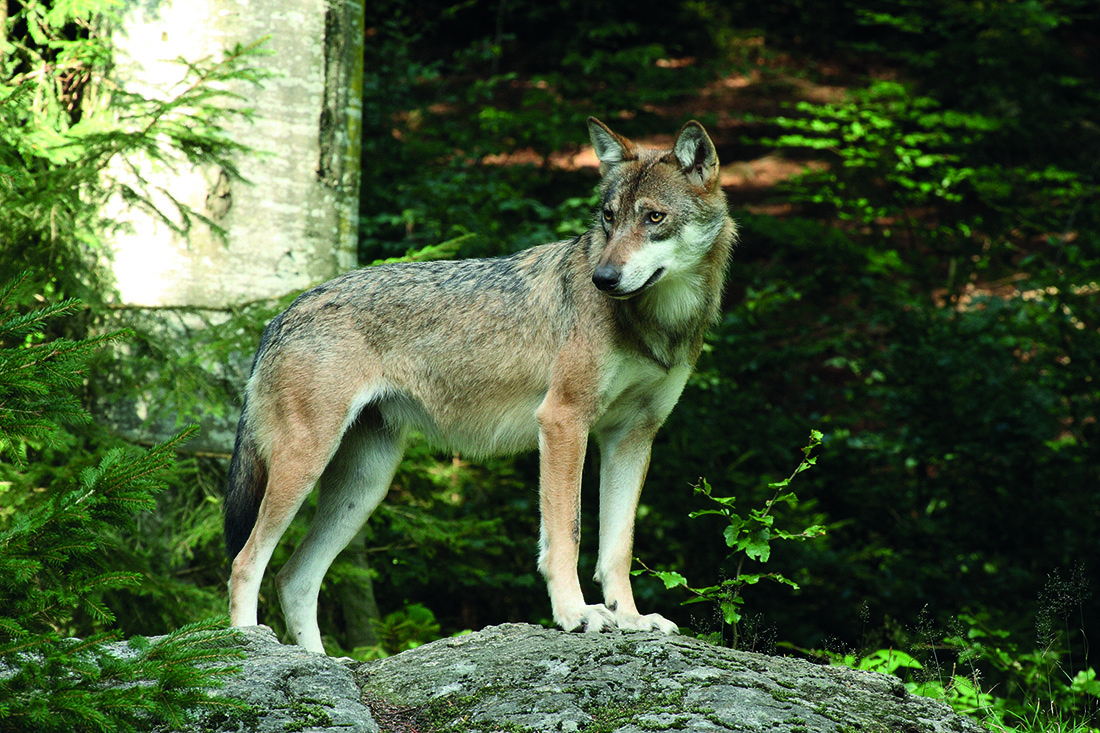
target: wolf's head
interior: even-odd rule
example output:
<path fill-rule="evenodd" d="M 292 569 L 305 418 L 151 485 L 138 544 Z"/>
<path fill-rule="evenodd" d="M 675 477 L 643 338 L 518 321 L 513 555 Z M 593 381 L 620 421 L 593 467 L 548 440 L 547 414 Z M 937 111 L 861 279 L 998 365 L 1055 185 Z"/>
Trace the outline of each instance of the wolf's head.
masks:
<path fill-rule="evenodd" d="M 601 207 L 598 213 L 597 232 L 602 232 L 602 246 L 592 277 L 595 286 L 612 298 L 628 299 L 639 295 L 663 282 L 662 289 L 681 291 L 675 301 L 699 289 L 700 266 L 720 236 L 732 237 L 733 227 L 719 182 L 719 161 L 712 141 L 699 123 L 691 120 L 679 132 L 671 150 L 644 149 L 616 133 L 594 117 L 587 120 L 591 139 L 601 166 Z"/>

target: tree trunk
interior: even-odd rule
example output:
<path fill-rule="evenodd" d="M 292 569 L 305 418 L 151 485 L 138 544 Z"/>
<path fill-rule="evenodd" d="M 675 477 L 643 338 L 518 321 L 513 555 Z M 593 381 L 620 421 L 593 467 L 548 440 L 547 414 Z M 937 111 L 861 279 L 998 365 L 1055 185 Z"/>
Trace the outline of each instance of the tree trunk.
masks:
<path fill-rule="evenodd" d="M 100 404 L 99 414 L 133 438 L 161 439 L 182 421 L 200 420 L 204 429 L 192 448 L 222 453 L 231 449 L 237 410 L 219 410 L 217 394 L 195 398 L 196 389 L 140 371 L 158 363 L 165 373 L 184 364 L 191 377 L 205 371 L 210 383 L 223 385 L 230 406 L 240 392 L 262 324 L 227 323 L 237 306 L 299 291 L 356 266 L 364 26 L 363 0 L 125 0 L 109 36 L 114 50 L 114 76 L 124 89 L 164 100 L 176 96 L 186 68 L 176 60 L 220 59 L 236 44 L 249 45 L 264 38 L 267 55 L 252 57 L 269 75 L 259 88 L 241 80 L 229 82 L 229 91 L 241 96 L 240 106 L 254 109 L 254 121 L 233 117 L 229 137 L 255 151 L 233 160 L 243 182 L 215 164 L 166 166 L 135 157 L 112 167 L 104 175 L 126 184 L 144 178 L 143 188 L 170 223 L 119 196 L 107 204 L 108 219 L 120 225 L 107 235 L 117 292 L 119 320 L 141 332 L 151 350 L 112 370 L 114 394 Z M 239 353 L 224 355 L 232 349 L 191 347 L 197 334 L 243 333 Z M 118 397 L 130 381 L 143 393 L 133 400 Z M 179 216 L 179 207 L 193 211 L 198 217 Z"/>
<path fill-rule="evenodd" d="M 316 0 L 205 0 L 130 0 L 112 37 L 116 74 L 129 90 L 167 97 L 184 72 L 177 59 L 217 58 L 236 43 L 249 44 L 266 37 L 269 54 L 258 59 L 271 75 L 259 89 L 243 82 L 232 90 L 244 97 L 243 105 L 255 109 L 255 123 L 240 121 L 229 135 L 257 152 L 236 162 L 247 183 L 231 180 L 224 169 L 205 167 L 148 171 L 152 181 L 185 205 L 210 218 L 226 231 L 224 240 L 205 225 L 197 222 L 180 234 L 160 220 L 117 200 L 115 213 L 130 227 L 111 236 L 115 271 L 122 304 L 142 306 L 222 307 L 304 288 L 356 265 L 363 29 L 363 3 Z M 164 212 L 174 207 L 165 199 Z"/>

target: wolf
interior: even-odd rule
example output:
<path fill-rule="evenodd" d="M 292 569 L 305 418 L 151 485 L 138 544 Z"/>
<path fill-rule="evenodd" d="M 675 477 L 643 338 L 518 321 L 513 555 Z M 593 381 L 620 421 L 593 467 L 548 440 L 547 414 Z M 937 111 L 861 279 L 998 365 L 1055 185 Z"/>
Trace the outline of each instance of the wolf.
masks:
<path fill-rule="evenodd" d="M 703 346 L 705 331 L 719 316 L 724 283 L 737 232 L 719 181 L 719 163 L 714 144 L 698 121 L 687 122 L 666 151 L 643 148 L 591 117 L 587 124 L 600 168 L 599 207 L 590 230 L 571 240 L 541 245 L 501 258 L 379 265 L 345 273 L 300 295 L 262 334 L 245 392 L 225 498 L 225 536 L 232 567 L 229 588 L 231 624 L 256 625 L 260 581 L 277 543 L 315 484 L 319 492 L 317 511 L 308 532 L 277 576 L 278 593 L 291 640 L 309 650 L 324 653 L 317 620 L 317 603 L 323 575 L 386 495 L 411 430 L 418 431 L 435 445 L 476 457 L 539 449 L 541 515 L 538 568 L 546 580 L 554 621 L 565 630 L 628 629 L 676 633 L 678 626 L 659 615 L 638 613 L 630 584 L 634 520 L 655 434 L 675 406 Z M 600 447 L 599 544 L 595 578 L 602 588 L 603 604 L 586 604 L 577 573 L 582 467 L 590 435 Z"/>

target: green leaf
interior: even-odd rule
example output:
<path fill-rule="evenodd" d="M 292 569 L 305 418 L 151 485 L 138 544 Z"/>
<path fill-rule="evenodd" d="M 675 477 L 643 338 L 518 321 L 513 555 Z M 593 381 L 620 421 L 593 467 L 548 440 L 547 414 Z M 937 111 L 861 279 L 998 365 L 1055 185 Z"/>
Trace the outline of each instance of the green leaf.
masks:
<path fill-rule="evenodd" d="M 730 524 L 724 529 L 723 536 L 728 547 L 734 547 L 738 545 L 742 532 L 742 528 L 745 522 L 739 517 L 735 515 L 730 518 Z"/>
<path fill-rule="evenodd" d="M 703 510 L 699 510 L 689 513 L 689 518 L 695 518 L 699 516 L 712 515 L 729 516 L 728 510 L 708 509 Z"/>
<path fill-rule="evenodd" d="M 737 549 L 745 552 L 749 558 L 763 562 L 767 562 L 770 557 L 770 547 L 769 542 L 771 538 L 770 530 L 765 527 L 753 532 L 748 533 L 740 538 L 737 545 Z"/>
<path fill-rule="evenodd" d="M 714 496 L 708 493 L 707 496 L 710 500 L 724 507 L 731 508 L 736 504 L 736 497 L 722 497 Z"/>
<path fill-rule="evenodd" d="M 1100 699 L 1100 680 L 1098 680 L 1096 671 L 1092 667 L 1079 671 L 1072 681 L 1070 688 L 1073 692 L 1086 694 Z"/>
<path fill-rule="evenodd" d="M 720 602 L 720 607 L 725 623 L 732 625 L 736 625 L 741 619 L 740 607 L 744 601 L 743 597 L 737 596 Z"/>
<path fill-rule="evenodd" d="M 897 670 L 902 668 L 919 670 L 924 668 L 917 660 L 907 653 L 892 649 L 879 649 L 865 656 L 859 663 L 858 668 L 863 670 L 874 671 L 887 674 L 892 674 Z"/>
<path fill-rule="evenodd" d="M 798 499 L 795 493 L 789 492 L 790 493 L 780 494 L 773 498 L 769 503 L 771 505 L 782 502 L 786 503 L 792 507 L 797 507 Z"/>
<path fill-rule="evenodd" d="M 674 571 L 655 571 L 654 573 L 664 584 L 666 589 L 670 589 L 676 587 L 687 587 L 687 582 L 685 577 Z"/>
<path fill-rule="evenodd" d="M 795 590 L 800 590 L 799 584 L 778 573 L 771 573 L 766 576 L 778 583 L 789 586 Z"/>

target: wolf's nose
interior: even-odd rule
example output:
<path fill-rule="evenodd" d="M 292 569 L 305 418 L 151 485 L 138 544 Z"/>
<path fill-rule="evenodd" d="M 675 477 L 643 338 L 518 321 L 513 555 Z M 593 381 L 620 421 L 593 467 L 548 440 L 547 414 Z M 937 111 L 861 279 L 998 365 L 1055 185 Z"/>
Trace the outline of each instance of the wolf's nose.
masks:
<path fill-rule="evenodd" d="M 619 269 L 610 265 L 598 266 L 593 274 L 592 281 L 599 290 L 606 292 L 614 290 L 618 286 L 621 277 L 621 273 Z"/>

